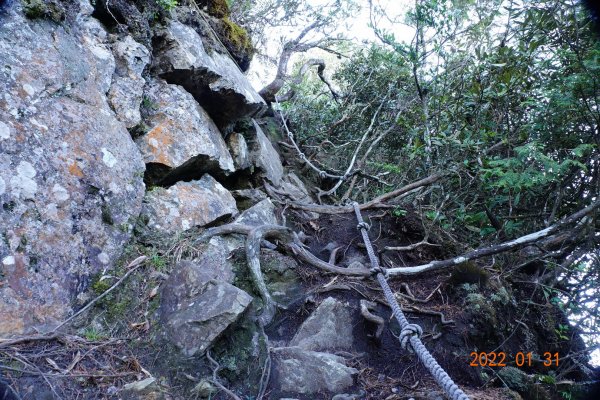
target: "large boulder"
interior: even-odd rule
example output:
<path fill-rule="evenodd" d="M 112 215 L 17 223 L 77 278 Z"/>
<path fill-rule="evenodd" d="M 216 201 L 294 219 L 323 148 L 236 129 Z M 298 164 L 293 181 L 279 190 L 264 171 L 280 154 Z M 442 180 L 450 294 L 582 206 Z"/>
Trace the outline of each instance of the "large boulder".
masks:
<path fill-rule="evenodd" d="M 190 356 L 201 354 L 232 324 L 242 315 L 252 301 L 252 297 L 241 289 L 219 279 L 219 271 L 208 267 L 189 262 L 183 262 L 178 264 L 163 287 L 161 299 L 161 318 L 166 329 L 166 335 L 168 339 L 180 348 L 185 355 Z"/>
<path fill-rule="evenodd" d="M 201 36 L 191 27 L 176 21 L 171 21 L 166 28 L 155 37 L 154 60 L 154 71 L 168 82 L 182 86 L 195 97 L 200 104 L 209 114 L 218 126 L 224 127 L 241 118 L 261 114 L 266 106 L 265 102 L 252 87 L 250 83 L 230 57 L 223 53 L 223 49 L 206 47 Z M 207 24 L 201 20 L 197 20 L 199 24 Z M 203 27 L 208 32 L 210 27 Z"/>
<path fill-rule="evenodd" d="M 136 42 L 131 36 L 127 35 L 113 44 L 113 53 L 115 58 L 116 66 L 115 72 L 110 90 L 108 94 L 108 99 L 116 114 L 118 119 L 125 124 L 126 128 L 132 128 L 141 122 L 140 105 L 142 101 L 143 88 L 145 83 L 142 73 L 150 59 L 150 51 L 144 46 Z"/>
<path fill-rule="evenodd" d="M 197 179 L 204 173 L 210 173 L 216 176 L 226 175 L 234 171 L 234 164 L 221 133 L 205 111 L 186 90 L 180 86 L 168 84 L 160 80 L 152 82 L 144 93 L 144 123 L 148 130 L 147 133 L 137 138 L 136 141 L 144 157 L 144 161 L 155 171 L 155 175 L 149 178 L 153 181 L 161 181 L 169 185 L 182 178 L 191 179 Z"/>
<path fill-rule="evenodd" d="M 289 346 L 297 346 L 309 350 L 319 351 L 330 350 L 348 350 L 353 348 L 353 340 L 351 310 L 347 304 L 330 297 L 325 299 L 301 326 L 291 341 Z"/>
<path fill-rule="evenodd" d="M 234 198 L 227 190 L 210 175 L 206 174 L 200 180 L 188 182 L 180 182 L 167 189 L 161 187 L 157 187 L 148 192 L 145 197 L 142 213 L 142 219 L 146 222 L 148 229 L 161 233 L 175 233 L 187 230 L 195 226 L 203 226 L 220 221 L 238 213 Z"/>
<path fill-rule="evenodd" d="M 98 23 L 86 15 L 79 15 L 77 24 L 67 32 L 63 27 L 44 20 L 28 21 L 20 12 L 17 1 L 5 5 L 0 17 L 0 207 L 0 314 L 0 335 L 50 329 L 70 312 L 72 299 L 89 284 L 90 277 L 109 265 L 120 255 L 123 245 L 129 240 L 131 223 L 138 215 L 144 190 L 143 177 L 144 165 L 141 156 L 124 125 L 116 119 L 106 100 L 105 94 L 109 89 L 115 66 L 113 55 L 105 42 L 106 33 Z"/>
<path fill-rule="evenodd" d="M 283 392 L 298 394 L 312 394 L 326 391 L 334 393 L 338 393 L 354 384 L 354 376 L 358 373 L 356 369 L 346 366 L 344 358 L 333 354 L 311 351 L 296 347 L 274 348 L 275 364 L 274 368 L 276 372 L 274 385 Z"/>

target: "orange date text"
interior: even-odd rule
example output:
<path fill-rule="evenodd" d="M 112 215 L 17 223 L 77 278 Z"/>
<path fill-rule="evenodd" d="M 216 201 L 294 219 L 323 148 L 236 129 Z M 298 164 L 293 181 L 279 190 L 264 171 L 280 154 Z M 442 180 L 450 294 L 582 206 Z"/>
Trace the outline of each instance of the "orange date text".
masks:
<path fill-rule="evenodd" d="M 471 352 L 469 365 L 473 367 L 503 367 L 507 366 L 507 362 L 511 361 L 505 352 Z M 528 367 L 532 366 L 534 362 L 539 361 L 546 367 L 554 366 L 558 367 L 559 363 L 559 353 L 544 352 L 541 359 L 534 359 L 534 358 L 531 352 L 524 353 L 522 352 L 517 352 L 514 357 L 514 362 L 517 367 Z"/>

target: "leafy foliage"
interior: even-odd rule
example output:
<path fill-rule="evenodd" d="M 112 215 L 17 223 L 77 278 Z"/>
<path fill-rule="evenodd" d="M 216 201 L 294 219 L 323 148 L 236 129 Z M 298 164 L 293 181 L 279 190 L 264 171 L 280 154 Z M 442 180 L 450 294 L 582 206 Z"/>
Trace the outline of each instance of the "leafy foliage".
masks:
<path fill-rule="evenodd" d="M 423 213 L 424 223 L 458 246 L 470 248 L 502 239 L 514 238 L 545 227 L 589 204 L 600 192 L 600 45 L 585 11 L 578 3 L 562 0 L 527 2 L 424 0 L 418 0 L 403 20 L 415 33 L 411 40 L 400 41 L 390 32 L 372 26 L 381 43 L 355 47 L 352 57 L 339 67 L 333 78 L 343 95 L 338 100 L 332 100 L 326 87 L 315 77 L 295 88 L 297 94 L 294 100 L 283 105 L 285 114 L 303 150 L 328 172 L 342 174 L 350 159 L 356 158 L 355 169 L 375 179 L 352 177 L 330 196 L 331 201 L 372 197 L 437 172 L 447 173 L 444 182 L 408 198 Z M 561 288 L 567 309 L 574 311 L 578 300 L 598 296 L 600 236 L 596 219 L 588 229 L 574 229 L 560 245 L 554 258 L 544 258 L 544 272 L 549 284 Z M 587 303 L 585 310 L 588 322 L 584 330 L 592 331 L 599 321 L 596 307 Z M 380 8 L 372 6 L 372 21 L 377 15 L 390 19 Z M 321 183 L 325 190 L 333 185 L 326 181 Z M 574 267 L 583 263 L 583 273 Z"/>

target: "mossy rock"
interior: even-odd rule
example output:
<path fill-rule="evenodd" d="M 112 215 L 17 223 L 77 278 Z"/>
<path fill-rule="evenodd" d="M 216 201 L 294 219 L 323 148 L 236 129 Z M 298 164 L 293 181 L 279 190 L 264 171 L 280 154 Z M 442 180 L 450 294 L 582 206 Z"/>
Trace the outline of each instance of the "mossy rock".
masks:
<path fill-rule="evenodd" d="M 212 23 L 221 40 L 242 71 L 246 71 L 249 67 L 253 56 L 255 52 L 255 49 L 248 33 L 245 29 L 229 19 L 227 16 Z"/>
<path fill-rule="evenodd" d="M 66 19 L 66 9 L 58 0 L 21 0 L 24 12 L 27 17 L 31 19 L 36 19 L 47 18 L 55 22 L 60 22 Z"/>
<path fill-rule="evenodd" d="M 503 368 L 498 372 L 498 376 L 507 387 L 520 393 L 524 393 L 528 391 L 531 380 L 527 374 L 521 370 L 514 367 L 508 366 Z"/>
<path fill-rule="evenodd" d="M 482 287 L 486 285 L 489 279 L 489 273 L 484 269 L 472 262 L 465 262 L 458 265 L 452 270 L 452 274 L 450 278 L 450 283 L 454 285 L 460 285 L 465 283 L 474 284 L 478 284 Z"/>
<path fill-rule="evenodd" d="M 227 0 L 209 0 L 205 2 L 209 4 L 207 4 L 207 10 L 209 14 L 218 18 L 230 17 L 230 9 Z"/>

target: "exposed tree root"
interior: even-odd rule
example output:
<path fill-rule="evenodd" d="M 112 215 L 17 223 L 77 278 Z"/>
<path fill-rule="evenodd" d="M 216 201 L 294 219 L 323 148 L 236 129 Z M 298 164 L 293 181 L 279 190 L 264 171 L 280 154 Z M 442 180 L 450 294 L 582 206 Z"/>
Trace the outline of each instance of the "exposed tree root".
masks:
<path fill-rule="evenodd" d="M 363 268 L 342 268 L 319 259 L 307 250 L 305 248 L 298 235 L 294 234 L 290 236 L 290 229 L 277 225 L 265 225 L 265 229 L 264 236 L 273 237 L 280 240 L 285 249 L 289 250 L 303 261 L 326 272 L 334 273 L 351 276 L 370 276 L 370 271 Z M 233 234 L 233 233 L 249 235 L 253 228 L 249 226 L 241 224 L 228 224 L 217 227 L 210 228 L 200 235 L 197 241 L 202 241 L 207 240 L 216 235 Z"/>
<path fill-rule="evenodd" d="M 289 229 L 281 226 L 271 225 L 263 225 L 256 228 L 252 229 L 248 235 L 246 242 L 246 256 L 248 264 L 254 283 L 262 298 L 264 303 L 264 309 L 259 318 L 260 324 L 265 325 L 269 324 L 274 316 L 276 310 L 276 306 L 268 290 L 261 271 L 259 258 L 260 254 L 260 245 L 264 236 L 269 235 L 276 235 L 281 236 L 281 234 L 288 233 Z"/>
<path fill-rule="evenodd" d="M 375 335 L 375 339 L 379 342 L 385 325 L 385 321 L 382 317 L 372 314 L 371 311 L 375 309 L 376 305 L 375 303 L 362 299 L 360 301 L 360 312 L 363 317 L 367 320 L 376 324 L 377 328 Z"/>
<path fill-rule="evenodd" d="M 368 202 L 359 205 L 360 210 L 363 210 L 373 208 L 385 208 L 392 207 L 383 203 L 394 199 L 415 189 L 420 188 L 435 183 L 445 175 L 443 174 L 434 174 L 398 189 L 380 196 Z M 341 214 L 354 212 L 353 205 L 337 206 L 328 205 L 306 204 L 292 202 L 288 204 L 292 208 L 324 214 Z"/>
<path fill-rule="evenodd" d="M 213 374 L 212 379 L 208 380 L 222 391 L 225 392 L 228 396 L 235 400 L 243 400 L 229 389 L 220 383 L 218 376 L 218 372 L 221 368 L 218 362 L 212 358 L 209 351 L 207 351 L 206 355 L 211 364 Z"/>
<path fill-rule="evenodd" d="M 444 325 L 450 325 L 456 323 L 452 320 L 447 320 L 446 321 L 445 316 L 442 312 L 422 309 L 413 305 L 411 305 L 407 307 L 403 307 L 402 310 L 404 311 L 423 314 L 427 315 L 431 315 L 440 317 L 441 324 Z"/>

